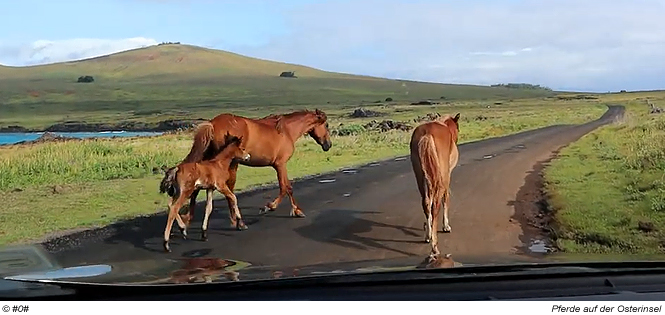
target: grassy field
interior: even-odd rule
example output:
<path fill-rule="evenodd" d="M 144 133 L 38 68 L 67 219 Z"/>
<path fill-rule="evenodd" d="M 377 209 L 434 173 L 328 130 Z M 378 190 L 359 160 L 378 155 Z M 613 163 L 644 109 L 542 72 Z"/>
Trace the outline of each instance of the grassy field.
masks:
<path fill-rule="evenodd" d="M 4 206 L 0 211 L 0 244 L 32 241 L 62 230 L 103 225 L 124 218 L 166 210 L 167 197 L 158 193 L 159 174 L 153 174 L 153 168 L 176 163 L 188 152 L 192 135 L 181 134 L 146 138 L 124 139 L 100 139 L 22 146 L 0 147 L 0 201 Z M 386 116 L 378 118 L 347 118 L 352 109 L 329 110 L 330 124 L 333 131 L 346 130 L 345 136 L 334 136 L 332 149 L 325 153 L 311 139 L 303 138 L 297 144 L 297 149 L 288 166 L 290 179 L 406 154 L 410 133 L 402 131 L 376 132 L 363 131 L 362 124 L 370 120 L 392 119 L 409 122 L 414 127 L 413 119 L 431 112 L 450 113 L 461 112 L 461 142 L 502 135 L 558 123 L 578 123 L 595 119 L 605 111 L 606 107 L 596 100 L 565 100 L 539 98 L 519 100 L 497 104 L 480 101 L 462 101 L 438 106 L 380 105 L 364 107 L 373 110 L 383 112 Z M 257 185 L 277 182 L 273 169 L 240 167 L 237 188 L 241 191 Z M 262 116 L 266 112 L 255 112 L 253 116 Z"/>
<path fill-rule="evenodd" d="M 29 67 L 0 67 L 0 127 L 14 125 L 35 129 L 43 129 L 53 124 L 69 121 L 96 123 L 135 121 L 154 123 L 168 119 L 193 119 L 212 116 L 222 111 L 232 110 L 243 115 L 253 115 L 257 110 L 288 111 L 305 107 L 318 107 L 328 109 L 374 103 L 401 104 L 427 99 L 445 101 L 473 100 L 491 102 L 550 96 L 555 93 L 545 90 L 442 84 L 394 80 L 328 72 L 302 66 L 255 59 L 222 51 L 184 45 L 163 45 L 139 49 L 88 60 Z M 78 76 L 90 75 L 96 79 L 93 83 L 77 83 Z M 295 71 L 297 78 L 279 78 L 282 71 Z M 392 98 L 393 102 L 386 102 L 386 98 Z"/>
<path fill-rule="evenodd" d="M 614 124 L 600 128 L 564 149 L 545 171 L 546 191 L 550 197 L 550 204 L 555 214 L 556 244 L 562 251 L 574 253 L 619 253 L 652 254 L 663 253 L 665 244 L 665 177 L 663 171 L 665 167 L 665 114 L 649 114 L 646 98 L 659 107 L 665 107 L 665 92 L 646 92 L 641 93 L 624 93 L 601 97 L 603 101 L 626 104 L 627 110 L 624 119 Z"/>

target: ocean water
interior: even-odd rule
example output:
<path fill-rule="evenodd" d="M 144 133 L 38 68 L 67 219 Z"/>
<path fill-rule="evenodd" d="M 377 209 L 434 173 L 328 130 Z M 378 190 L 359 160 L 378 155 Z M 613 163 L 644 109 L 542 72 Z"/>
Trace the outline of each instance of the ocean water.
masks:
<path fill-rule="evenodd" d="M 84 138 L 107 137 L 125 137 L 146 136 L 150 136 L 162 134 L 161 132 L 137 132 L 115 131 L 110 131 L 106 132 L 52 132 L 55 134 L 62 136 L 76 138 Z M 30 141 L 38 139 L 43 133 L 0 133 L 0 145 L 14 144 L 23 141 Z"/>

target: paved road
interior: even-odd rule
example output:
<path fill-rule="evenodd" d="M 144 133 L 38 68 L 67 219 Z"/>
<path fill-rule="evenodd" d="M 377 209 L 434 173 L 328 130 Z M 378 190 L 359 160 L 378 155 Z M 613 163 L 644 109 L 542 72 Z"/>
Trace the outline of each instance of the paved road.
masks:
<path fill-rule="evenodd" d="M 277 194 L 276 188 L 239 194 L 239 203 L 249 229 L 241 232 L 230 229 L 225 201 L 217 200 L 211 218 L 208 242 L 199 241 L 202 203 L 190 230 L 190 240 L 182 240 L 177 233 L 171 238 L 172 253 L 162 253 L 162 235 L 166 218 L 162 215 L 140 218 L 100 230 L 85 232 L 51 241 L 44 245 L 62 265 L 109 263 L 134 259 L 175 258 L 196 253 L 246 261 L 254 264 L 288 266 L 413 256 L 424 257 L 428 252 L 422 229 L 424 219 L 414 178 L 408 158 L 400 158 L 356 168 L 354 172 L 339 172 L 294 183 L 294 192 L 307 218 L 288 218 L 289 204 L 286 198 L 277 211 L 258 217 L 258 209 Z M 453 171 L 450 220 L 452 234 L 439 233 L 441 251 L 457 257 L 525 252 L 525 247 L 539 235 L 534 229 L 529 229 L 523 218 L 535 205 L 537 191 L 532 170 L 552 156 L 552 152 L 600 126 L 610 122 L 623 113 L 623 106 L 610 106 L 607 112 L 598 120 L 582 125 L 558 125 L 498 138 L 460 145 L 459 167 Z"/>

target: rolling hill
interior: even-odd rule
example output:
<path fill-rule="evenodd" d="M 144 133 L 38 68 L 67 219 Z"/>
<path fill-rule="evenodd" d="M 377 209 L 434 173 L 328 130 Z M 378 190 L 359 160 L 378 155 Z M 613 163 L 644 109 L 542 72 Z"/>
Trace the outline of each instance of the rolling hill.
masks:
<path fill-rule="evenodd" d="M 324 71 L 305 66 L 258 59 L 224 51 L 179 44 L 164 44 L 84 60 L 25 67 L 0 66 L 0 126 L 15 125 L 39 128 L 50 124 L 72 120 L 90 122 L 114 120 L 154 121 L 167 118 L 191 118 L 208 116 L 223 110 L 233 110 L 246 115 L 257 115 L 257 111 L 261 112 L 314 106 L 325 107 L 345 105 L 357 105 L 363 102 L 379 102 L 391 97 L 396 102 L 410 102 L 426 99 L 458 100 L 463 99 L 484 100 L 507 99 L 547 96 L 554 93 L 550 91 L 466 85 L 441 84 L 388 79 Z M 93 83 L 76 83 L 80 76 L 93 76 Z M 280 77 L 281 72 L 295 71 L 296 78 Z"/>

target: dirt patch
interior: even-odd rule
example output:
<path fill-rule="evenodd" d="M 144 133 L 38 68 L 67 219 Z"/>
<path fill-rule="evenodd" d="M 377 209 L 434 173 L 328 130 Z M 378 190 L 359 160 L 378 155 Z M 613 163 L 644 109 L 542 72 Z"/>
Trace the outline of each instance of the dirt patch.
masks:
<path fill-rule="evenodd" d="M 545 254 L 557 251 L 556 244 L 552 241 L 555 235 L 552 225 L 554 223 L 554 219 L 552 210 L 548 203 L 548 199 L 544 189 L 544 182 L 543 171 L 550 161 L 555 158 L 558 153 L 558 151 L 545 161 L 538 162 L 532 169 L 525 178 L 524 184 L 519 190 L 514 201 L 509 204 L 514 207 L 514 214 L 510 221 L 516 221 L 521 225 L 523 232 L 520 237 L 523 247 L 517 250 L 522 254 Z"/>

